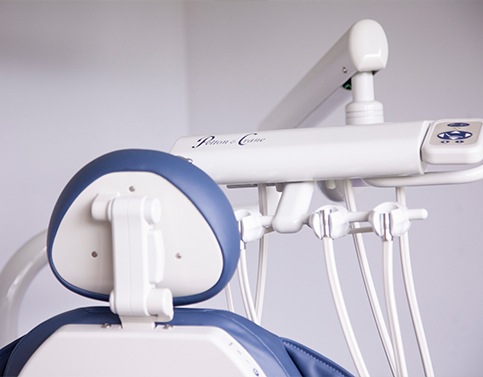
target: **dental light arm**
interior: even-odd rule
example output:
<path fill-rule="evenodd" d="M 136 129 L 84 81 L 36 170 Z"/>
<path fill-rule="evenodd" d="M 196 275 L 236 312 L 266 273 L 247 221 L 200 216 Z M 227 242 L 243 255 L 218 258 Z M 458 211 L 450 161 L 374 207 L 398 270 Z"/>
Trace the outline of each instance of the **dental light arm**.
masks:
<path fill-rule="evenodd" d="M 327 115 L 335 107 L 331 101 L 335 94 L 341 91 L 344 84 L 348 82 L 355 74 L 363 72 L 372 74 L 386 67 L 388 56 L 388 42 L 383 29 L 380 24 L 372 20 L 361 20 L 353 25 L 316 64 L 273 110 L 260 125 L 259 130 L 267 130 L 293 128 L 304 126 L 311 116 Z"/>

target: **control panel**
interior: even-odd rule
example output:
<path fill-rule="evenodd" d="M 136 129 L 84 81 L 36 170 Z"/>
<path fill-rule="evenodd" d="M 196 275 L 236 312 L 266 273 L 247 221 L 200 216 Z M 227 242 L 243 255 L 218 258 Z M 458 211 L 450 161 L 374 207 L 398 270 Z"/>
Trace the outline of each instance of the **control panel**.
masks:
<path fill-rule="evenodd" d="M 481 130 L 483 126 L 483 119 L 448 119 L 435 121 L 430 126 L 424 141 L 422 149 L 422 160 L 430 164 L 469 164 L 478 163 L 483 160 L 483 136 Z"/>

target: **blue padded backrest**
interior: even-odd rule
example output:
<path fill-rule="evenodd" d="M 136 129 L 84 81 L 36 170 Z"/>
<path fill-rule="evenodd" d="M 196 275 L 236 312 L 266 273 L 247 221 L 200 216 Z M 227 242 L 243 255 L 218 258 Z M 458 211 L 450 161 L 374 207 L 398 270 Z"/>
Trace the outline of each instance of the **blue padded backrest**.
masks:
<path fill-rule="evenodd" d="M 49 225 L 47 239 L 47 250 L 50 264 L 54 273 L 61 283 L 69 289 L 86 297 L 108 301 L 108 295 L 90 291 L 74 286 L 63 278 L 56 269 L 52 256 L 52 247 L 60 224 L 64 216 L 77 197 L 94 181 L 107 174 L 121 172 L 147 172 L 156 174 L 168 181 L 184 194 L 198 210 L 204 218 L 215 235 L 221 249 L 223 261 L 223 270 L 217 283 L 210 290 L 194 295 L 174 298 L 174 305 L 185 305 L 203 301 L 212 297 L 222 290 L 230 280 L 236 268 L 239 256 L 239 235 L 237 223 L 230 204 L 224 194 L 215 182 L 204 172 L 184 159 L 162 152 L 151 150 L 130 149 L 117 151 L 101 156 L 88 164 L 73 177 L 62 192 L 54 208 Z"/>

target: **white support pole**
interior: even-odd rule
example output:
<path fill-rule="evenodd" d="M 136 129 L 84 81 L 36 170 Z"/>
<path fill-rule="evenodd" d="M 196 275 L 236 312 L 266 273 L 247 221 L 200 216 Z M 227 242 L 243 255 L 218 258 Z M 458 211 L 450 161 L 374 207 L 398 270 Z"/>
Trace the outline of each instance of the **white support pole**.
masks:
<path fill-rule="evenodd" d="M 24 244 L 11 258 L 0 273 L 0 348 L 14 340 L 18 337 L 18 321 L 21 303 L 27 289 L 34 278 L 40 269 L 47 265 L 46 242 L 47 232 L 43 231 Z"/>
<path fill-rule="evenodd" d="M 383 110 L 383 106 L 381 102 L 375 100 L 374 89 L 374 76 L 372 72 L 359 72 L 352 77 L 351 81 L 353 101 L 346 105 L 346 124 L 351 125 L 359 125 L 380 124 L 384 122 Z"/>

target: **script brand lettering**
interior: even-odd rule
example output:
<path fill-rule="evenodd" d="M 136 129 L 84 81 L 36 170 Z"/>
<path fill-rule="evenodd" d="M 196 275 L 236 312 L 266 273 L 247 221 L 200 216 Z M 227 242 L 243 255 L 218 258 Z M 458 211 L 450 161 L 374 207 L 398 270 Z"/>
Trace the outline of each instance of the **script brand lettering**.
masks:
<path fill-rule="evenodd" d="M 197 140 L 195 144 L 190 147 L 196 149 L 203 146 L 231 145 L 236 144 L 234 145 L 245 146 L 251 144 L 260 143 L 266 140 L 266 138 L 257 137 L 257 133 L 248 133 L 236 139 L 220 139 L 213 135 L 203 137 Z"/>

